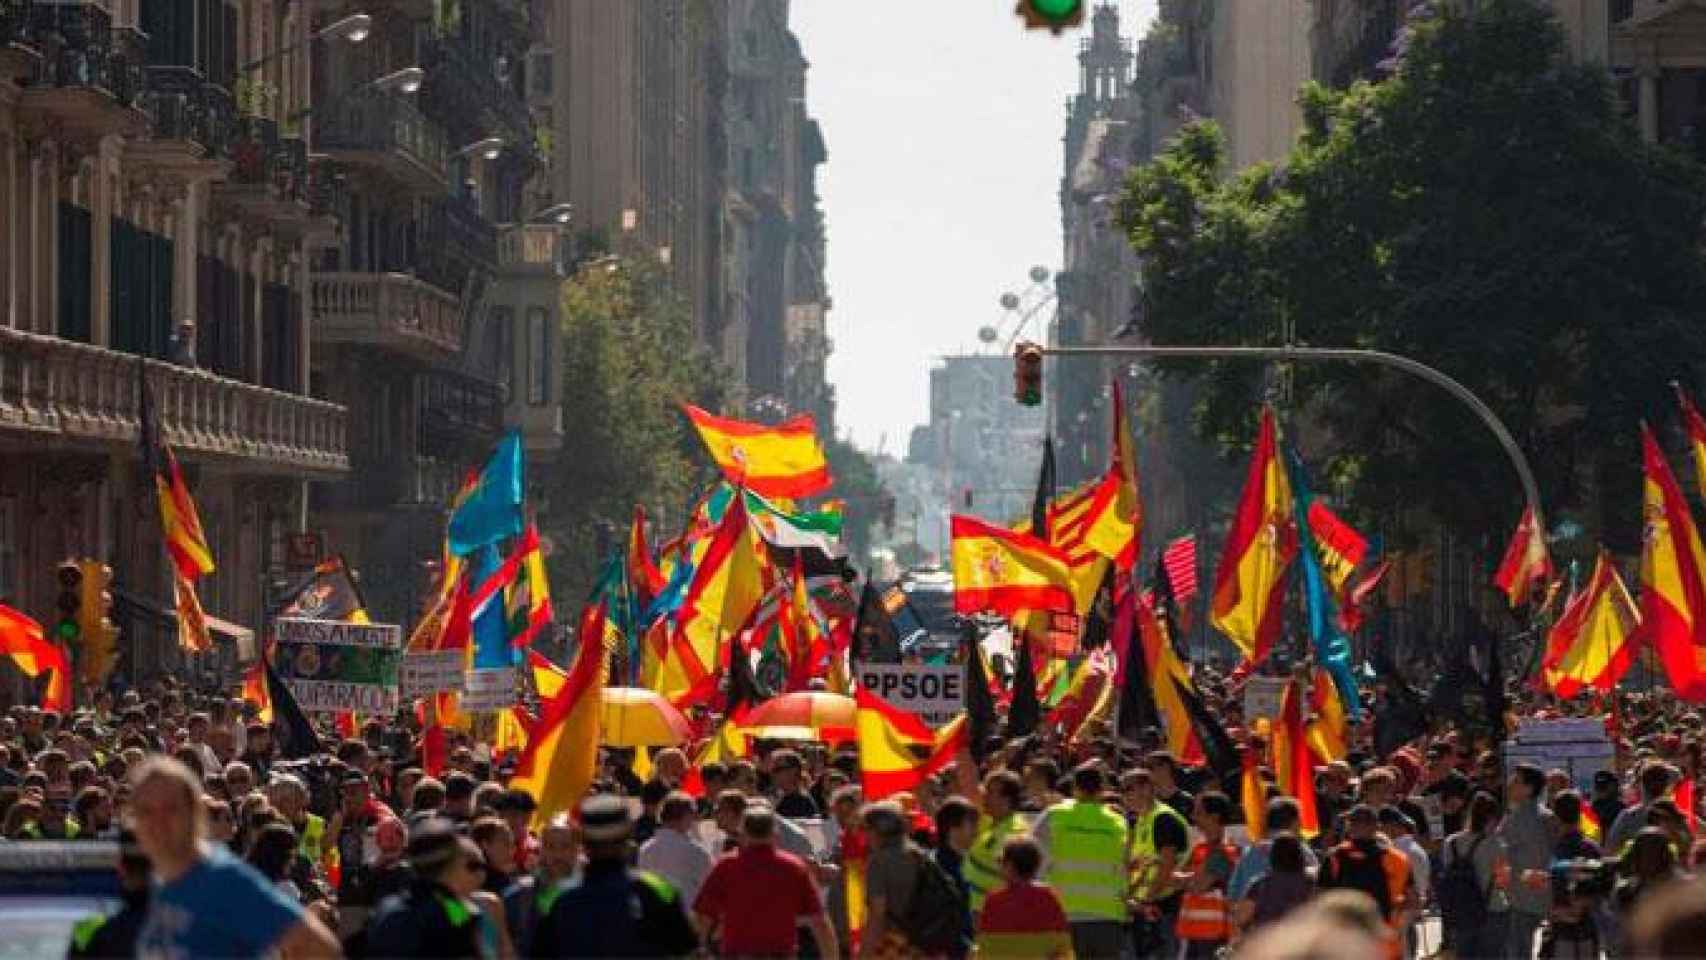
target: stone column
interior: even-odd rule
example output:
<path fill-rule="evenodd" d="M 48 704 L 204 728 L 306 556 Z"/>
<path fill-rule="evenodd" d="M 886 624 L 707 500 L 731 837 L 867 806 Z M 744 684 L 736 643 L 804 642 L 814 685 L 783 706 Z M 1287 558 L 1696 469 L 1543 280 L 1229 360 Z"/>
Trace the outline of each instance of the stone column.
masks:
<path fill-rule="evenodd" d="M 1642 66 L 1638 72 L 1638 105 L 1639 127 L 1643 140 L 1650 144 L 1657 143 L 1659 138 L 1658 93 L 1658 84 L 1661 72 L 1657 66 Z"/>

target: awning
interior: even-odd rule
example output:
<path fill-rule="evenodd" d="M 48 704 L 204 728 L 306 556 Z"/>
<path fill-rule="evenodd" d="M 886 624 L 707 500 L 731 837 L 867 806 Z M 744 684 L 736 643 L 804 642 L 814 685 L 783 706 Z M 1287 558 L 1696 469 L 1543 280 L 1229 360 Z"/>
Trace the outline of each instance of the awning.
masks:
<path fill-rule="evenodd" d="M 129 591 L 114 588 L 113 592 L 115 612 L 122 610 L 151 622 L 155 626 L 175 632 L 179 626 L 175 609 Z M 204 613 L 204 619 L 211 633 L 226 637 L 236 643 L 241 660 L 252 660 L 259 654 L 253 630 Z"/>

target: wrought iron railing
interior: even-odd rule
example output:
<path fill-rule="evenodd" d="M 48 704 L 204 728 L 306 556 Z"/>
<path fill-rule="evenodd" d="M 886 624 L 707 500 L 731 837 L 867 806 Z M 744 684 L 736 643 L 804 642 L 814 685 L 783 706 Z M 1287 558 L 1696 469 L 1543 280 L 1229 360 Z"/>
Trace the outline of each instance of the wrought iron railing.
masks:
<path fill-rule="evenodd" d="M 410 102 L 396 94 L 375 92 L 353 95 L 325 107 L 317 120 L 316 141 L 321 150 L 351 150 L 398 151 L 441 178 L 445 177 L 449 150 L 443 130 L 427 118 Z"/>

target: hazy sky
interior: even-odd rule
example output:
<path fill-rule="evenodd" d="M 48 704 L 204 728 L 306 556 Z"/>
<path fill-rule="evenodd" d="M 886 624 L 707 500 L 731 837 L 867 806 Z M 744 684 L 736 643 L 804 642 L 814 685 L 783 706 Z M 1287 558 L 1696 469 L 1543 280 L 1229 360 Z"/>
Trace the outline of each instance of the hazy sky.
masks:
<path fill-rule="evenodd" d="M 808 62 L 807 107 L 822 123 L 830 158 L 819 174 L 827 225 L 827 281 L 834 304 L 828 320 L 835 347 L 828 373 L 838 392 L 839 430 L 865 449 L 903 455 L 910 428 L 928 418 L 928 368 L 943 354 L 974 350 L 978 327 L 1001 319 L 1000 293 L 1023 290 L 1032 264 L 1058 269 L 1061 257 L 1059 187 L 1066 98 L 1077 90 L 1077 45 L 1089 28 L 1059 36 L 1023 29 L 1010 0 L 933 0 L 888 4 L 839 0 L 792 0 L 791 20 Z M 1123 34 L 1138 37 L 1155 9 L 1154 0 L 1120 0 Z"/>

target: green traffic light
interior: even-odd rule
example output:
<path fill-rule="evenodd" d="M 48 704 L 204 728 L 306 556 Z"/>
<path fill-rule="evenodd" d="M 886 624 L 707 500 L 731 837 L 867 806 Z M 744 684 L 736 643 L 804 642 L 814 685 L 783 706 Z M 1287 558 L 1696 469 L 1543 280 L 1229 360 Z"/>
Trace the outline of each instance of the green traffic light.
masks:
<path fill-rule="evenodd" d="M 76 622 L 71 620 L 61 620 L 56 625 L 55 631 L 58 638 L 63 641 L 68 642 L 75 640 L 79 634 L 79 628 Z"/>
<path fill-rule="evenodd" d="M 1029 0 L 1029 4 L 1033 11 L 1041 18 L 1051 23 L 1064 23 L 1075 17 L 1081 12 L 1082 0 Z"/>

